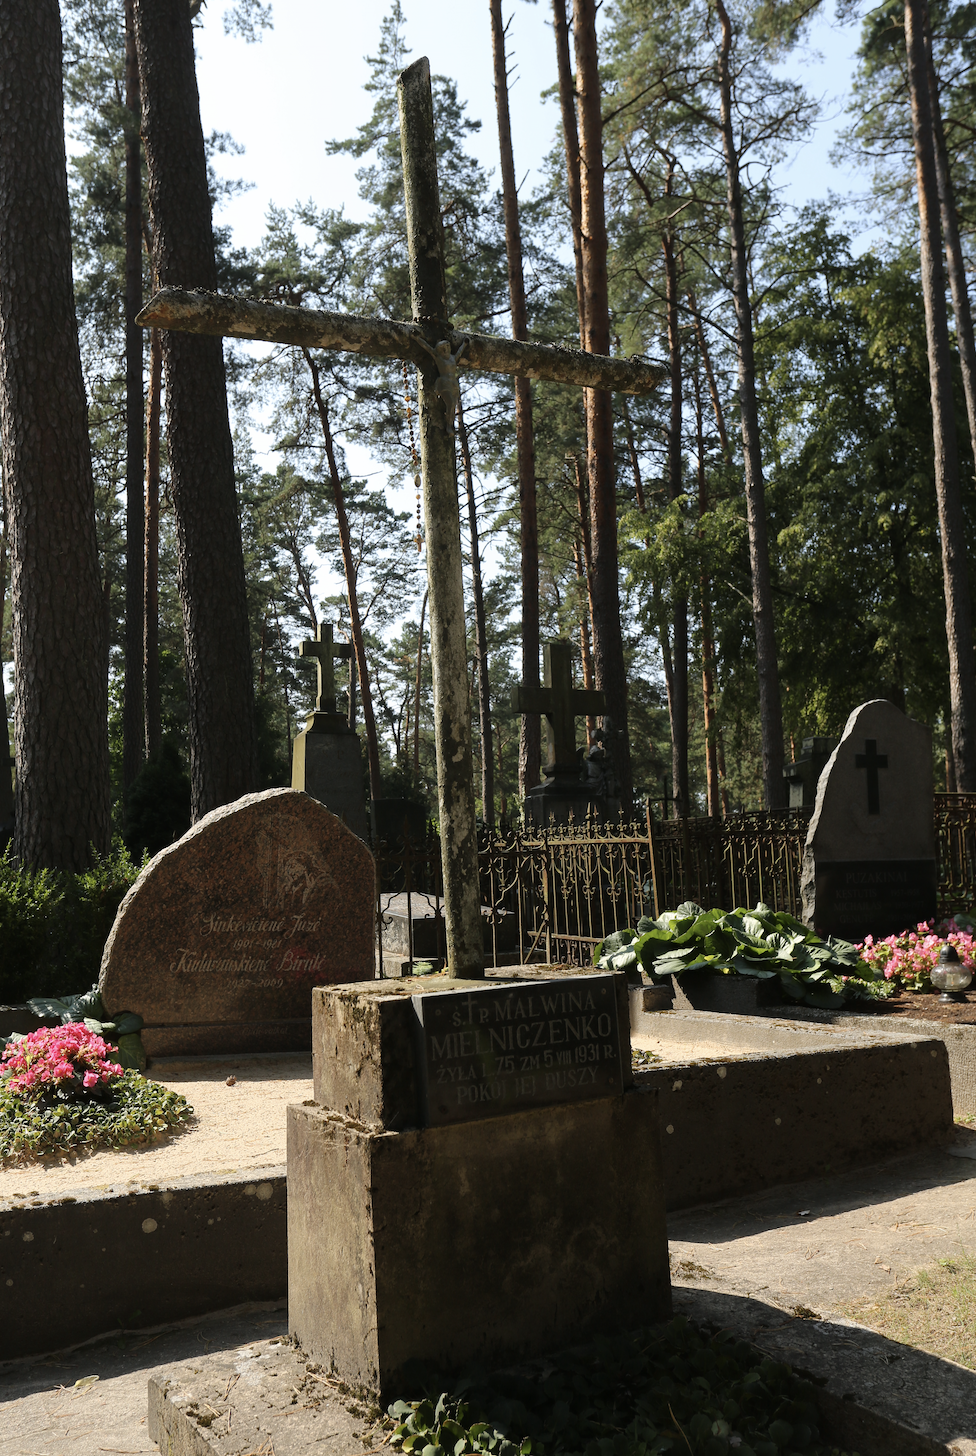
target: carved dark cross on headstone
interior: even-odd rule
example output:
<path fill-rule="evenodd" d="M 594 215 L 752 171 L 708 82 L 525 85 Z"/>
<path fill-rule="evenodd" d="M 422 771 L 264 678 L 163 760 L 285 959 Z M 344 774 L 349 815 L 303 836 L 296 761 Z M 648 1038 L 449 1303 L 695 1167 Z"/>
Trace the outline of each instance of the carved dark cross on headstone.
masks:
<path fill-rule="evenodd" d="M 317 664 L 317 694 L 315 708 L 316 720 L 320 715 L 335 722 L 316 722 L 313 726 L 320 728 L 341 728 L 346 726 L 346 718 L 337 711 L 334 666 L 334 659 L 351 659 L 351 648 L 349 644 L 335 644 L 333 640 L 333 624 L 319 624 L 314 641 L 305 641 L 300 644 L 300 656 L 315 659 Z"/>
<path fill-rule="evenodd" d="M 462 566 L 454 434 L 454 402 L 458 370 L 479 370 L 644 395 L 659 385 L 667 371 L 645 359 L 611 358 L 522 341 L 455 332 L 448 318 L 429 62 L 423 57 L 400 74 L 398 91 L 413 323 L 358 317 L 170 289 L 161 290 L 137 318 L 142 326 L 346 351 L 367 357 L 408 359 L 419 369 L 418 395 L 430 611 L 439 817 L 442 855 L 447 962 L 449 975 L 476 978 L 484 975 L 483 932 L 480 902 Z"/>
<path fill-rule="evenodd" d="M 855 755 L 855 767 L 867 769 L 868 813 L 872 815 L 880 814 L 880 805 L 878 768 L 888 768 L 888 755 L 877 753 L 877 740 L 865 739 L 865 753 Z"/>
<path fill-rule="evenodd" d="M 572 644 L 566 640 L 544 644 L 544 687 L 517 686 L 513 689 L 512 702 L 514 711 L 524 714 L 542 713 L 546 716 L 549 761 L 544 770 L 547 775 L 579 771 L 576 742 L 576 721 L 578 717 L 602 714 L 606 705 L 603 691 L 575 689 L 572 684 Z"/>

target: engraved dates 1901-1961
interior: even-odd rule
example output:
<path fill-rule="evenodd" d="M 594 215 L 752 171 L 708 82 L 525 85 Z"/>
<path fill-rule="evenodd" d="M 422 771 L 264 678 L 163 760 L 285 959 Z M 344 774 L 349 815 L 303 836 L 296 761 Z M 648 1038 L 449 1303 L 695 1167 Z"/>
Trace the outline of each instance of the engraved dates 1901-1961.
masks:
<path fill-rule="evenodd" d="M 616 994 L 612 976 L 593 976 L 530 983 L 518 982 L 413 997 L 420 1041 L 421 1114 L 426 1125 L 443 1125 L 567 1101 L 611 1096 L 623 1091 L 623 1076 Z"/>

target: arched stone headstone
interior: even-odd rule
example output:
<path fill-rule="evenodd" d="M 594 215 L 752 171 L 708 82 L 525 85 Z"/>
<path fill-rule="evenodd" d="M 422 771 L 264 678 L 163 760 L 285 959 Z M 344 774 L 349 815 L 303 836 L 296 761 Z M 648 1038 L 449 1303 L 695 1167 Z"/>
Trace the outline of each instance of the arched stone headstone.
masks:
<path fill-rule="evenodd" d="M 852 941 L 898 933 L 936 914 L 936 870 L 931 729 L 911 719 L 888 700 L 874 700 L 860 706 L 850 716 L 841 739 L 821 775 L 805 847 L 802 882 L 804 920 L 822 934 L 831 934 Z"/>
<path fill-rule="evenodd" d="M 155 856 L 124 898 L 104 951 L 99 984 L 108 1011 L 135 1011 L 145 1018 L 144 1044 L 150 1056 L 300 1049 L 310 1046 L 311 990 L 313 986 L 365 980 L 374 977 L 375 867 L 370 851 L 355 834 L 315 799 L 292 789 L 278 789 L 244 797 L 205 816 L 184 837 Z"/>

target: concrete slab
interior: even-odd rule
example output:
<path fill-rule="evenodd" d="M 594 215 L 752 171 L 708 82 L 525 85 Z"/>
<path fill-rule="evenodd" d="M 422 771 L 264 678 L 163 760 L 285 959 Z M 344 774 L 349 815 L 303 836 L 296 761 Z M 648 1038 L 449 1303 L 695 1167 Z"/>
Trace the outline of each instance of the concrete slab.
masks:
<path fill-rule="evenodd" d="M 831 1438 L 847 1451 L 857 1451 L 862 1456 L 976 1456 L 976 1374 L 956 1364 L 895 1343 L 848 1320 L 815 1320 L 793 1317 L 762 1301 L 700 1288 L 682 1288 L 675 1291 L 675 1310 L 692 1319 L 730 1329 L 765 1353 L 825 1383 L 818 1387 L 818 1402 Z"/>
<path fill-rule="evenodd" d="M 974 1456 L 976 1443 L 970 1436 L 976 1419 L 976 1374 L 957 1365 L 898 1345 L 847 1320 L 818 1321 L 793 1317 L 763 1301 L 695 1287 L 678 1291 L 677 1310 L 698 1322 L 730 1329 L 765 1353 L 813 1377 L 828 1437 L 846 1450 L 875 1456 Z M 210 1356 L 198 1368 L 161 1370 L 149 1377 L 147 1431 L 167 1456 L 231 1456 L 273 1448 L 276 1456 L 306 1456 L 324 1442 L 339 1452 L 381 1447 L 380 1412 L 367 1395 L 360 1399 L 299 1350 L 272 1339 Z"/>
<path fill-rule="evenodd" d="M 0 1288 L 4 1309 L 17 1308 L 17 1319 L 0 1319 L 0 1360 L 42 1352 L 113 1331 L 127 1331 L 224 1308 L 247 1299 L 280 1299 L 286 1292 L 286 1171 L 283 1165 L 258 1174 L 174 1180 L 153 1189 L 107 1194 L 85 1192 L 26 1207 L 7 1207 L 0 1211 Z"/>
<path fill-rule="evenodd" d="M 976 1025 L 941 1023 L 932 1020 L 902 1016 L 886 1016 L 878 1012 L 866 1013 L 814 1013 L 818 1020 L 842 1030 L 854 1032 L 870 1030 L 892 1036 L 914 1038 L 925 1036 L 942 1040 L 947 1052 L 951 1079 L 954 1117 L 976 1117 Z M 808 1014 L 803 1012 L 803 1020 L 808 1020 Z"/>
<path fill-rule="evenodd" d="M 795 1366 L 826 1376 L 828 1394 L 866 1409 L 872 1418 L 862 1427 L 855 1424 L 843 1438 L 862 1453 L 954 1452 L 958 1456 L 976 1456 L 976 1374 L 953 1363 L 882 1338 L 839 1313 L 885 1294 L 924 1265 L 976 1249 L 976 1159 L 954 1153 L 976 1153 L 976 1134 L 957 1128 L 958 1142 L 827 1179 L 814 1180 L 668 1215 L 675 1309 L 692 1317 L 714 1319 Z M 873 1420 L 879 1415 L 904 1428 L 897 1441 Z"/>
<path fill-rule="evenodd" d="M 286 1333 L 284 1304 L 248 1304 L 195 1320 L 92 1343 L 37 1359 L 16 1361 L 0 1367 L 0 1450 L 4 1456 L 104 1456 L 105 1451 L 141 1456 L 159 1456 L 158 1448 L 148 1434 L 147 1385 L 150 1374 L 160 1367 L 176 1379 L 193 1379 L 212 1353 L 252 1348 L 253 1344 Z M 362 1456 L 359 1442 L 340 1448 L 338 1456 Z"/>
<path fill-rule="evenodd" d="M 632 1045 L 659 1060 L 635 1072 L 635 1085 L 655 1087 L 659 1094 L 667 1208 L 674 1209 L 847 1168 L 950 1140 L 954 1134 L 948 1058 L 943 1041 L 854 1028 L 706 1012 L 643 1011 L 639 991 L 632 994 Z"/>
<path fill-rule="evenodd" d="M 865 1456 L 973 1456 L 976 1451 L 974 1372 L 868 1333 L 836 1312 L 861 1292 L 872 1296 L 940 1256 L 976 1250 L 976 1160 L 932 1150 L 831 1179 L 803 1183 L 669 1216 L 676 1309 L 736 1330 L 777 1357 L 827 1379 L 826 1397 L 840 1403 L 838 1443 Z M 59 1456 L 101 1456 L 105 1448 L 147 1456 L 157 1451 L 147 1432 L 147 1380 L 158 1365 L 162 1378 L 200 1390 L 211 1352 L 226 1361 L 230 1353 L 286 1333 L 281 1306 L 196 1321 L 165 1332 L 150 1331 L 38 1360 L 20 1361 L 0 1368 L 0 1422 L 4 1456 L 53 1451 Z M 341 1456 L 362 1456 L 363 1441 L 337 1437 L 327 1444 Z M 295 1417 L 289 1389 L 282 1396 L 282 1431 Z M 964 1133 L 958 1147 L 976 1149 L 976 1136 Z M 800 1305 L 823 1321 L 790 1315 Z M 74 1383 L 92 1375 L 100 1378 L 84 1389 Z M 195 1456 L 206 1456 L 211 1447 L 198 1443 Z M 196 1428 L 202 1444 L 213 1428 Z M 260 1451 L 261 1445 L 239 1444 L 242 1451 Z"/>
<path fill-rule="evenodd" d="M 285 1174 L 286 1106 L 311 1096 L 311 1058 L 254 1055 L 154 1063 L 149 1074 L 186 1096 L 197 1112 L 192 1124 L 149 1145 L 8 1167 L 0 1171 L 0 1296 L 19 1300 L 20 1319 L 0 1321 L 0 1359 L 41 1352 L 118 1329 L 136 1329 L 254 1299 L 284 1298 L 286 1287 L 286 1215 Z"/>

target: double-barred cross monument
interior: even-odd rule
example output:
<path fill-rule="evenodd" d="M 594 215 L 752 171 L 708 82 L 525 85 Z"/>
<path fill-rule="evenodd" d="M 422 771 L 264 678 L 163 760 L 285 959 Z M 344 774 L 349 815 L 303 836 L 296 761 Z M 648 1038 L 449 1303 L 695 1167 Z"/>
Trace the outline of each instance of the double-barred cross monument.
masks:
<path fill-rule="evenodd" d="M 161 290 L 137 318 L 142 326 L 346 351 L 373 358 L 397 358 L 414 362 L 419 374 L 418 397 L 430 610 L 438 800 L 442 852 L 447 963 L 450 975 L 478 979 L 484 975 L 459 515 L 457 498 L 454 421 L 458 369 L 479 370 L 637 394 L 650 393 L 666 372 L 647 360 L 611 358 L 572 350 L 454 331 L 448 320 L 429 61 L 423 57 L 400 74 L 398 91 L 413 323 L 359 317 L 173 289 Z"/>

